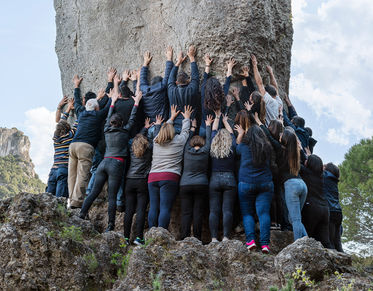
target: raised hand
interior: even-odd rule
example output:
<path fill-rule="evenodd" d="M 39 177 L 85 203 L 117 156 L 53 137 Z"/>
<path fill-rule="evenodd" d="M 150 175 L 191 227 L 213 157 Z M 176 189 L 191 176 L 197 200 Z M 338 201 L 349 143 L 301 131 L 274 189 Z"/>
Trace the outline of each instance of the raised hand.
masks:
<path fill-rule="evenodd" d="M 226 114 L 224 114 L 222 119 L 223 123 L 227 123 L 228 121 L 228 115 Z"/>
<path fill-rule="evenodd" d="M 104 94 L 106 94 L 104 89 L 102 88 L 98 91 L 97 98 L 95 99 L 100 100 L 106 95 Z"/>
<path fill-rule="evenodd" d="M 216 118 L 220 118 L 221 114 L 221 110 L 220 109 L 216 111 L 214 111 L 215 115 Z"/>
<path fill-rule="evenodd" d="M 135 103 L 136 106 L 140 104 L 139 103 L 142 98 L 142 92 L 141 90 L 137 90 L 136 93 L 136 95 L 131 97 L 134 99 Z"/>
<path fill-rule="evenodd" d="M 76 74 L 73 78 L 73 80 L 75 88 L 79 88 L 80 84 L 83 79 L 84 78 L 79 78 L 78 74 L 77 76 Z"/>
<path fill-rule="evenodd" d="M 58 109 L 61 110 L 63 106 L 67 103 L 68 103 L 68 99 L 67 96 L 64 96 L 61 100 L 58 105 Z"/>
<path fill-rule="evenodd" d="M 122 74 L 122 78 L 124 81 L 128 81 L 130 77 L 130 71 L 128 70 L 124 70 Z"/>
<path fill-rule="evenodd" d="M 248 102 L 247 100 L 244 104 L 246 110 L 249 111 L 252 109 L 254 103 L 250 104 L 249 100 Z"/>
<path fill-rule="evenodd" d="M 238 135 L 242 135 L 241 136 L 245 134 L 245 132 L 243 128 L 242 129 L 241 125 L 237 124 L 234 126 L 235 131 L 237 131 Z"/>
<path fill-rule="evenodd" d="M 192 127 L 196 128 L 197 126 L 197 120 L 194 118 L 191 123 L 192 123 Z"/>
<path fill-rule="evenodd" d="M 191 115 L 193 111 L 192 106 L 188 105 L 187 104 L 184 108 L 184 112 L 181 112 L 182 116 L 183 114 L 184 119 L 190 119 Z"/>
<path fill-rule="evenodd" d="M 244 77 L 249 77 L 249 67 L 247 66 L 243 66 L 241 69 L 242 73 L 239 74 Z"/>
<path fill-rule="evenodd" d="M 186 60 L 187 56 L 183 56 L 183 52 L 181 52 L 183 51 L 179 52 L 176 65 L 174 66 L 179 66 Z"/>
<path fill-rule="evenodd" d="M 213 61 L 213 60 L 210 56 L 209 54 L 205 54 L 204 59 L 206 67 L 207 66 L 211 66 L 211 64 Z"/>
<path fill-rule="evenodd" d="M 155 126 L 156 125 L 161 125 L 164 120 L 162 116 L 161 115 L 157 115 L 156 118 Z"/>
<path fill-rule="evenodd" d="M 251 54 L 251 58 L 252 64 L 253 66 L 257 66 L 257 59 L 255 55 L 253 54 Z"/>
<path fill-rule="evenodd" d="M 236 60 L 232 57 L 227 61 L 226 62 L 226 63 L 228 71 L 230 70 L 231 72 L 233 68 L 237 63 Z"/>
<path fill-rule="evenodd" d="M 235 99 L 238 101 L 240 100 L 239 95 L 239 89 L 236 87 L 235 87 L 232 89 L 232 93 Z"/>
<path fill-rule="evenodd" d="M 230 107 L 234 102 L 231 95 L 227 94 L 229 95 L 226 95 L 226 101 L 227 107 Z"/>
<path fill-rule="evenodd" d="M 146 51 L 144 54 L 144 61 L 143 66 L 148 66 L 150 63 L 152 59 L 152 57 L 149 51 Z"/>
<path fill-rule="evenodd" d="M 68 112 L 74 109 L 74 99 L 72 98 L 73 99 L 69 99 L 67 102 L 68 106 L 67 105 L 67 110 Z"/>
<path fill-rule="evenodd" d="M 172 61 L 173 59 L 173 50 L 172 46 L 168 46 L 166 50 L 166 57 L 168 61 Z"/>
<path fill-rule="evenodd" d="M 131 81 L 135 81 L 138 80 L 137 75 L 137 70 L 132 70 L 130 74 L 130 79 Z"/>
<path fill-rule="evenodd" d="M 190 62 L 194 62 L 195 60 L 196 52 L 196 50 L 195 46 L 191 45 L 188 50 L 188 53 L 187 54 L 189 58 Z"/>
<path fill-rule="evenodd" d="M 145 125 L 143 126 L 147 129 L 150 128 L 152 124 L 150 123 L 150 119 L 148 116 L 145 120 Z"/>
<path fill-rule="evenodd" d="M 113 82 L 113 79 L 115 75 L 117 72 L 117 70 L 115 68 L 111 67 L 110 67 L 107 73 L 107 81 L 109 82 Z"/>
<path fill-rule="evenodd" d="M 207 115 L 206 118 L 205 122 L 206 126 L 211 126 L 214 120 L 213 116 L 211 115 Z"/>
<path fill-rule="evenodd" d="M 119 86 L 119 82 L 120 83 L 122 79 L 119 74 L 115 74 L 114 79 L 114 83 L 118 84 Z"/>
<path fill-rule="evenodd" d="M 180 110 L 177 110 L 177 105 L 171 105 L 171 115 L 170 119 L 173 120 L 175 119 L 180 112 Z"/>
<path fill-rule="evenodd" d="M 267 65 L 266 68 L 266 69 L 269 74 L 273 74 L 273 70 L 271 66 Z"/>

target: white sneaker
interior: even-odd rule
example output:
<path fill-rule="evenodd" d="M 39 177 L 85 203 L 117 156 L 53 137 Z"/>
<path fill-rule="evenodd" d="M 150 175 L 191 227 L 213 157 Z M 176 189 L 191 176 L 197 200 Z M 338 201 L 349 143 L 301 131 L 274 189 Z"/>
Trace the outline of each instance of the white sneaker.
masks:
<path fill-rule="evenodd" d="M 211 242 L 213 243 L 217 243 L 219 241 L 215 238 L 214 239 L 213 237 Z"/>
<path fill-rule="evenodd" d="M 67 209 L 70 209 L 71 207 L 71 202 L 69 197 L 67 200 Z"/>
<path fill-rule="evenodd" d="M 229 238 L 228 237 L 224 237 L 222 241 L 225 242 L 225 241 L 229 241 Z"/>

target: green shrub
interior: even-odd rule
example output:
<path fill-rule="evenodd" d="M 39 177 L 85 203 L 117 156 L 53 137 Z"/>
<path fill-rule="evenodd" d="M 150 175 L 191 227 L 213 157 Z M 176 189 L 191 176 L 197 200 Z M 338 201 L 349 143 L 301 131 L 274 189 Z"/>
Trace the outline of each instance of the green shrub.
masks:
<path fill-rule="evenodd" d="M 70 239 L 76 242 L 82 242 L 83 240 L 82 231 L 80 227 L 77 227 L 73 225 L 69 227 L 65 226 L 63 226 L 62 230 L 60 233 L 60 237 L 66 239 Z"/>
<path fill-rule="evenodd" d="M 83 256 L 83 260 L 84 260 L 89 272 L 92 273 L 96 270 L 99 265 L 99 264 L 96 258 L 94 253 L 90 253 L 92 254 L 87 254 Z"/>

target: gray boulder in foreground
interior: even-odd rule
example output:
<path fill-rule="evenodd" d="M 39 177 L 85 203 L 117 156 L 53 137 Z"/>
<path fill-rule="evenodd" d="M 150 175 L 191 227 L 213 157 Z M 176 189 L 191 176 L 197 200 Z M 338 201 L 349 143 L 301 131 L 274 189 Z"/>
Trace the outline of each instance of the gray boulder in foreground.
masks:
<path fill-rule="evenodd" d="M 63 95 L 73 96 L 73 87 L 72 78 L 75 73 L 84 77 L 81 87 L 83 93 L 90 89 L 95 91 L 106 86 L 106 73 L 109 66 L 114 66 L 121 72 L 125 69 L 136 69 L 143 64 L 143 52 L 149 49 L 154 55 L 150 68 L 152 76 L 164 73 L 166 45 L 172 45 L 176 53 L 181 50 L 185 51 L 190 44 L 194 44 L 198 49 L 197 60 L 202 75 L 204 63 L 203 55 L 209 52 L 214 60 L 211 70 L 222 79 L 225 75 L 225 61 L 233 55 L 239 62 L 233 73 L 237 76 L 241 66 L 249 64 L 249 55 L 254 52 L 257 56 L 260 69 L 267 81 L 268 76 L 265 72 L 265 65 L 272 65 L 282 93 L 288 91 L 290 72 L 291 51 L 293 31 L 290 0 L 274 0 L 260 1 L 252 0 L 218 1 L 204 0 L 199 1 L 167 0 L 154 1 L 148 0 L 129 1 L 121 0 L 75 0 L 53 0 L 56 13 L 56 43 L 55 47 L 61 72 Z M 183 68 L 189 71 L 189 62 Z"/>
<path fill-rule="evenodd" d="M 351 256 L 322 249 L 320 244 L 312 239 L 303 238 L 285 248 L 277 255 L 264 255 L 257 251 L 249 253 L 242 240 L 232 240 L 204 245 L 196 238 L 187 238 L 182 241 L 176 240 L 172 234 L 163 228 L 152 228 L 145 233 L 146 242 L 145 246 L 127 247 L 123 242 L 122 232 L 101 233 L 95 230 L 94 224 L 77 216 L 78 210 L 66 210 L 66 200 L 47 194 L 33 194 L 21 193 L 13 197 L 0 201 L 0 290 L 156 290 L 157 286 L 164 290 L 269 290 L 270 286 L 281 286 L 281 282 L 286 283 L 286 275 L 300 265 L 312 279 L 316 279 L 315 288 L 322 290 L 336 290 L 353 282 L 354 290 L 368 290 L 373 279 L 366 273 L 357 272 L 351 265 Z M 342 275 L 336 276 L 333 271 L 338 271 Z"/>

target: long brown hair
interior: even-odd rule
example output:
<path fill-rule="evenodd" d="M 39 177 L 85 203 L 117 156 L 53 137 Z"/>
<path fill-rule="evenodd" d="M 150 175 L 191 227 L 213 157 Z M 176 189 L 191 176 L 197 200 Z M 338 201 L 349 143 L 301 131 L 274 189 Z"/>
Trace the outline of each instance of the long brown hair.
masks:
<path fill-rule="evenodd" d="M 284 130 L 284 127 L 282 123 L 278 120 L 271 120 L 268 126 L 268 129 L 273 137 L 274 138 L 279 141 L 280 135 Z"/>
<path fill-rule="evenodd" d="M 281 138 L 281 142 L 282 144 L 285 148 L 286 157 L 287 157 L 290 170 L 290 173 L 296 176 L 297 176 L 300 170 L 300 149 L 299 147 L 297 138 L 295 134 L 289 130 L 285 129 L 283 134 Z"/>
<path fill-rule="evenodd" d="M 258 112 L 259 118 L 262 123 L 265 124 L 266 108 L 265 104 L 264 99 L 260 93 L 259 91 L 255 91 L 251 94 L 251 98 L 254 104 L 252 108 L 253 115 L 256 112 Z"/>
<path fill-rule="evenodd" d="M 248 130 L 252 125 L 251 121 L 250 120 L 249 115 L 247 111 L 248 110 L 242 110 L 238 112 L 235 118 L 235 123 L 241 126 L 246 133 Z"/>
<path fill-rule="evenodd" d="M 142 157 L 148 148 L 149 146 L 149 142 L 148 140 L 143 134 L 139 133 L 134 138 L 132 144 L 132 151 L 135 156 L 135 157 L 140 158 Z"/>
<path fill-rule="evenodd" d="M 175 130 L 173 125 L 167 122 L 163 124 L 158 134 L 154 139 L 154 142 L 158 143 L 160 145 L 164 145 L 167 143 L 168 143 L 174 138 L 175 134 Z"/>

